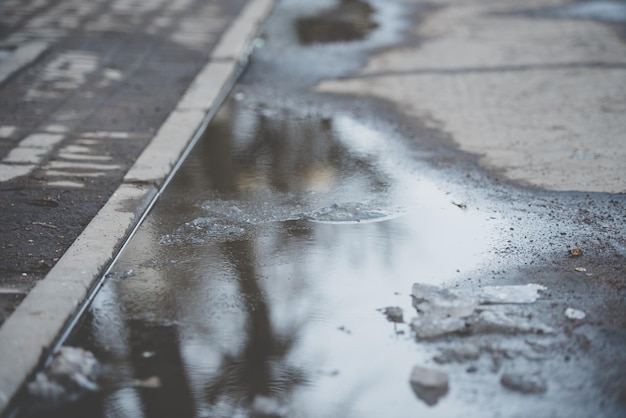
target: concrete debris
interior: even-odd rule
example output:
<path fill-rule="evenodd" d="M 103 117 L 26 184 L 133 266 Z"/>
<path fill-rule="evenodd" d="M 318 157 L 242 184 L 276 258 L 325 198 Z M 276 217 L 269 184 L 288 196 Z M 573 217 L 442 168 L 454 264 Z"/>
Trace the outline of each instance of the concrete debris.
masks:
<path fill-rule="evenodd" d="M 477 291 L 478 297 L 481 304 L 523 304 L 534 303 L 539 297 L 539 291 L 547 289 L 544 286 L 536 284 L 527 284 L 525 285 L 493 286 L 485 286 Z"/>
<path fill-rule="evenodd" d="M 443 317 L 455 317 L 462 318 L 471 315 L 479 304 L 478 299 L 468 295 L 458 294 L 461 292 L 450 289 L 444 289 L 434 286 L 415 283 L 412 288 L 413 305 L 418 312 L 437 312 L 441 313 Z"/>
<path fill-rule="evenodd" d="M 403 317 L 403 312 L 402 308 L 398 307 L 387 307 L 379 310 L 386 316 L 386 317 L 389 322 L 398 323 L 402 323 L 404 322 Z"/>
<path fill-rule="evenodd" d="M 418 338 L 428 339 L 454 333 L 553 333 L 552 329 L 537 320 L 531 319 L 515 308 L 515 305 L 533 303 L 539 298 L 538 292 L 546 287 L 536 284 L 531 284 L 516 286 L 487 286 L 475 291 L 460 289 L 444 289 L 434 286 L 415 283 L 412 290 L 413 304 L 419 315 L 411 321 L 411 326 Z"/>
<path fill-rule="evenodd" d="M 447 318 L 437 314 L 432 315 L 422 315 L 413 319 L 410 325 L 413 330 L 416 334 L 418 338 L 425 339 L 430 339 L 439 337 L 444 335 L 468 331 L 468 327 L 463 317 L 449 317 Z"/>
<path fill-rule="evenodd" d="M 416 396 L 430 406 L 434 405 L 448 392 L 449 386 L 449 381 L 447 373 L 437 370 L 419 366 L 415 366 L 412 371 L 410 379 L 411 386 Z"/>
<path fill-rule="evenodd" d="M 534 320 L 522 315 L 517 315 L 505 309 L 492 309 L 482 311 L 472 317 L 468 323 L 468 325 L 473 333 L 527 333 L 550 334 L 554 332 L 552 328 L 536 320 Z"/>
<path fill-rule="evenodd" d="M 455 362 L 458 363 L 463 363 L 467 361 L 480 359 L 481 349 L 478 345 L 471 343 L 461 343 L 461 344 L 448 348 L 442 349 L 439 354 L 432 359 L 438 363 L 443 364 Z"/>
<path fill-rule="evenodd" d="M 565 311 L 565 315 L 568 319 L 575 320 L 581 320 L 585 319 L 586 315 L 583 311 L 577 309 L 571 308 L 567 308 Z"/>
<path fill-rule="evenodd" d="M 547 382 L 539 374 L 527 374 L 508 372 L 503 374 L 500 381 L 503 386 L 511 390 L 527 394 L 535 394 L 547 392 Z"/>
<path fill-rule="evenodd" d="M 67 403 L 76 401 L 88 393 L 99 391 L 97 382 L 100 366 L 96 358 L 91 352 L 79 348 L 67 347 L 61 348 L 55 355 L 51 363 L 44 371 L 37 374 L 34 381 L 30 382 L 27 386 L 28 393 L 35 398 L 35 404 L 45 405 L 47 407 L 55 407 Z"/>

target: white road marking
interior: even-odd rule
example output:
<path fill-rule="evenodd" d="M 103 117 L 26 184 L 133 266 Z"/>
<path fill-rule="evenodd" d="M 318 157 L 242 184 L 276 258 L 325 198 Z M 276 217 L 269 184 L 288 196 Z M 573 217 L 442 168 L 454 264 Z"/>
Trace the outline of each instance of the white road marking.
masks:
<path fill-rule="evenodd" d="M 0 138 L 10 138 L 16 130 L 16 126 L 8 125 L 3 125 L 5 126 L 0 126 Z"/>
<path fill-rule="evenodd" d="M 19 177 L 29 174 L 33 170 L 35 169 L 36 165 L 9 165 L 0 163 L 0 182 L 8 181 L 13 179 Z"/>
<path fill-rule="evenodd" d="M 66 133 L 68 132 L 68 128 L 62 125 L 58 124 L 52 124 L 43 128 L 42 130 L 46 132 L 53 133 Z"/>
<path fill-rule="evenodd" d="M 97 70 L 99 62 L 99 58 L 97 55 L 83 51 L 69 51 L 59 55 L 53 60 L 47 64 L 42 74 L 42 79 L 26 92 L 26 100 L 33 100 L 39 98 L 50 98 L 60 96 L 53 90 L 74 90 L 79 88 L 86 82 L 87 76 Z"/>
<path fill-rule="evenodd" d="M 29 148 L 39 148 L 46 149 L 50 151 L 52 150 L 54 146 L 61 142 L 63 140 L 64 136 L 60 134 L 53 134 L 37 133 L 29 136 L 22 140 L 18 146 L 18 147 Z"/>
<path fill-rule="evenodd" d="M 111 161 L 113 157 L 102 155 L 91 155 L 79 154 L 68 152 L 60 152 L 58 155 L 60 158 L 68 160 L 75 160 L 98 161 Z"/>
<path fill-rule="evenodd" d="M 9 153 L 3 160 L 4 163 L 32 164 L 38 164 L 42 162 L 48 153 L 46 149 L 33 148 L 29 148 L 17 147 L 10 151 Z"/>
<path fill-rule="evenodd" d="M 94 132 L 86 132 L 81 135 L 87 138 L 104 138 L 125 139 L 130 137 L 129 132 L 101 131 L 96 131 Z"/>
<path fill-rule="evenodd" d="M 85 184 L 81 182 L 70 181 L 66 180 L 60 180 L 58 181 L 50 181 L 46 183 L 49 186 L 53 187 L 72 188 L 84 188 Z"/>
<path fill-rule="evenodd" d="M 46 169 L 50 168 L 55 170 L 62 169 L 71 169 L 75 168 L 79 169 L 96 170 L 117 170 L 123 168 L 119 165 L 111 164 L 84 163 L 58 161 L 52 161 L 47 165 Z"/>
<path fill-rule="evenodd" d="M 72 172 L 64 171 L 50 170 L 46 170 L 46 176 L 51 177 L 101 177 L 107 174 L 103 172 Z"/>

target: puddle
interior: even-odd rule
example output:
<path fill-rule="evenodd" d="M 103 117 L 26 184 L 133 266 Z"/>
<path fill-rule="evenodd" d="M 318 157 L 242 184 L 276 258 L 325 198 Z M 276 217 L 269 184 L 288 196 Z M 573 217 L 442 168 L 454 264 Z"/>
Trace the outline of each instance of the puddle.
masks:
<path fill-rule="evenodd" d="M 292 82 L 306 84 L 337 69 L 331 64 L 316 75 L 294 49 L 275 55 L 288 64 L 267 68 L 267 55 L 257 56 L 242 82 L 217 113 L 204 134 L 123 253 L 68 344 L 90 351 L 102 366 L 97 400 L 70 406 L 57 416 L 235 417 L 325 417 L 486 416 L 486 403 L 499 416 L 514 416 L 521 410 L 538 416 L 554 407 L 554 399 L 571 399 L 572 391 L 550 385 L 544 395 L 521 401 L 518 394 L 541 393 L 543 379 L 536 370 L 573 380 L 563 362 L 537 363 L 548 350 L 567 351 L 574 344 L 547 338 L 555 308 L 541 298 L 541 285 L 519 287 L 483 286 L 479 278 L 489 276 L 516 243 L 510 221 L 454 192 L 442 190 L 416 164 L 406 146 L 417 138 L 406 138 L 380 120 L 373 123 L 325 103 L 318 106 L 301 92 L 289 96 Z M 265 53 L 288 39 L 277 35 L 294 24 L 279 9 L 273 18 L 289 24 L 269 27 Z M 543 233 L 553 219 L 540 221 L 524 206 L 524 221 Z M 559 401 L 563 416 L 576 415 L 579 404 Z M 545 314 L 529 322 L 530 305 Z M 589 398 L 601 391 L 587 378 Z M 569 324 L 584 320 L 565 316 L 564 309 L 558 312 Z M 516 261 L 531 259 L 536 254 L 515 255 Z M 308 47 L 298 51 L 312 60 L 313 55 Z M 367 42 L 386 32 L 378 27 Z M 522 370 L 502 370 L 514 362 Z M 508 195 L 508 209 L 519 197 Z M 284 72 L 287 87 L 278 83 Z"/>
<path fill-rule="evenodd" d="M 341 224 L 345 223 L 349 224 L 373 222 L 381 222 L 401 215 L 390 210 L 371 208 L 362 203 L 348 203 L 346 204 L 334 204 L 316 211 L 308 215 L 305 215 L 305 219 L 314 222 L 334 224 Z"/>
<path fill-rule="evenodd" d="M 613 23 L 626 22 L 626 2 L 622 1 L 612 1 L 603 0 L 599 1 L 580 2 L 553 9 L 549 13 L 557 17 L 581 19 L 589 19 Z"/>
<path fill-rule="evenodd" d="M 547 17 L 575 19 L 583 19 L 594 20 L 607 23 L 622 23 L 626 22 L 626 2 L 622 1 L 600 0 L 596 1 L 590 1 L 576 2 L 561 6 L 533 10 L 529 12 L 532 15 Z"/>
<path fill-rule="evenodd" d="M 373 20 L 374 10 L 370 4 L 364 1 L 356 0 L 342 0 L 333 8 L 315 16 L 298 19 L 295 24 L 299 42 L 304 45 L 319 43 L 348 42 L 358 40 L 362 40 L 374 29 L 379 25 Z"/>
<path fill-rule="evenodd" d="M 373 417 L 429 407 L 418 399 L 409 379 L 413 364 L 428 355 L 412 339 L 409 323 L 415 312 L 411 305 L 411 286 L 417 279 L 438 284 L 456 278 L 458 269 L 474 269 L 493 241 L 496 222 L 470 210 L 462 210 L 451 203 L 452 197 L 410 172 L 400 140 L 392 131 L 379 131 L 346 115 L 307 114 L 279 109 L 259 109 L 242 100 L 229 100 L 220 110 L 199 143 L 114 268 L 112 275 L 94 301 L 84 324 L 70 343 L 92 351 L 105 368 L 98 402 L 83 406 L 89 416 L 110 416 L 110 411 L 124 411 L 124 415 L 171 416 L 172 410 L 163 404 L 194 406 L 189 416 L 228 417 L 275 411 L 267 416 L 300 416 L 313 410 L 315 416 Z M 372 353 L 385 360 L 384 367 L 370 367 Z M 380 315 L 383 306 L 394 308 Z"/>

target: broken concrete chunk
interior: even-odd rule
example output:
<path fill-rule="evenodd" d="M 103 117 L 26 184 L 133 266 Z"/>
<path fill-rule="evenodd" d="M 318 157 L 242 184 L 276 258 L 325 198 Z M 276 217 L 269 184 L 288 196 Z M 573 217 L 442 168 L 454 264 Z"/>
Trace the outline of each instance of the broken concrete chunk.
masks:
<path fill-rule="evenodd" d="M 27 385 L 27 389 L 30 395 L 36 399 L 35 403 L 49 407 L 53 407 L 77 400 L 89 392 L 95 392 L 99 390 L 97 379 L 100 367 L 98 361 L 92 353 L 81 348 L 67 347 L 62 347 L 55 355 L 51 363 L 43 372 L 39 372 L 34 381 Z"/>
<path fill-rule="evenodd" d="M 470 314 L 477 304 L 526 304 L 536 302 L 540 296 L 538 292 L 547 289 L 543 286 L 538 284 L 496 286 L 485 286 L 476 290 L 458 289 L 445 289 L 434 286 L 415 283 L 412 288 L 412 292 L 414 307 L 419 310 L 426 310 L 434 308 L 443 309 L 448 309 L 450 314 L 454 315 L 461 314 L 465 308 Z"/>
<path fill-rule="evenodd" d="M 585 312 L 582 311 L 577 309 L 571 308 L 567 308 L 565 311 L 565 315 L 568 319 L 575 320 L 583 320 L 586 316 Z"/>
<path fill-rule="evenodd" d="M 436 338 L 445 335 L 467 331 L 467 325 L 464 318 L 454 317 L 448 317 L 437 315 L 420 315 L 412 320 L 410 326 L 418 338 L 427 339 Z"/>
<path fill-rule="evenodd" d="M 547 289 L 543 286 L 538 284 L 527 284 L 525 285 L 491 286 L 486 286 L 478 290 L 478 298 L 481 304 L 523 304 L 534 303 L 540 296 L 538 291 Z"/>
<path fill-rule="evenodd" d="M 447 373 L 437 370 L 419 366 L 415 366 L 412 371 L 410 379 L 411 386 L 416 396 L 430 406 L 435 405 L 439 400 L 443 396 L 448 392 L 449 386 L 448 377 Z"/>
<path fill-rule="evenodd" d="M 478 300 L 474 298 L 466 292 L 462 292 L 449 289 L 444 289 L 434 286 L 415 283 L 412 288 L 413 306 L 420 312 L 435 312 L 444 317 L 453 317 L 462 318 L 471 315 L 478 305 Z"/>
<path fill-rule="evenodd" d="M 403 317 L 403 312 L 402 308 L 398 307 L 387 307 L 379 310 L 386 316 L 386 317 L 388 321 L 395 323 L 402 323 L 404 322 Z"/>
<path fill-rule="evenodd" d="M 554 332 L 552 328 L 536 320 L 533 320 L 523 316 L 516 315 L 503 309 L 488 309 L 480 312 L 473 316 L 467 326 L 475 333 L 529 333 L 550 334 Z"/>
<path fill-rule="evenodd" d="M 508 372 L 503 374 L 500 381 L 503 386 L 511 390 L 528 394 L 532 394 L 543 393 L 547 391 L 547 382 L 539 374 L 527 374 Z"/>
<path fill-rule="evenodd" d="M 441 350 L 439 355 L 438 355 L 433 358 L 437 363 L 444 364 L 454 362 L 459 363 L 463 363 L 467 361 L 480 359 L 481 350 L 478 345 L 471 343 L 460 343 L 458 344 Z"/>
<path fill-rule="evenodd" d="M 536 301 L 540 296 L 538 292 L 546 287 L 536 284 L 501 286 L 487 286 L 474 291 L 463 289 L 445 289 L 434 286 L 415 283 L 412 288 L 413 304 L 417 311 L 418 316 L 412 320 L 411 327 L 418 338 L 427 339 L 435 338 L 454 333 L 553 333 L 552 329 L 539 321 L 527 317 L 518 305 L 532 303 Z"/>

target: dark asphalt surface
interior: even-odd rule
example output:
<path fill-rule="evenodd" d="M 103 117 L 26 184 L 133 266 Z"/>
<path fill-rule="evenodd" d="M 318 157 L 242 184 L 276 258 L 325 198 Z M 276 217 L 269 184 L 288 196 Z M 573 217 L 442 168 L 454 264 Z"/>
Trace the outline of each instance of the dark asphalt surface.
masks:
<path fill-rule="evenodd" d="M 61 135 L 59 140 L 30 173 L 0 183 L 0 325 L 38 280 L 44 277 L 120 184 L 125 173 L 150 140 L 203 65 L 221 33 L 246 2 L 242 0 L 225 0 L 172 2 L 152 1 L 145 2 L 48 0 L 38 1 L 5 1 L 0 16 L 0 51 L 5 59 L 22 46 L 34 41 L 45 41 L 50 44 L 38 59 L 22 68 L 0 85 L 0 127 L 6 128 L 0 140 L 0 161 L 6 158 L 19 142 L 31 135 L 44 134 Z M 28 164 L 7 162 L 10 168 Z M 95 167 L 80 166 L 86 163 Z"/>

